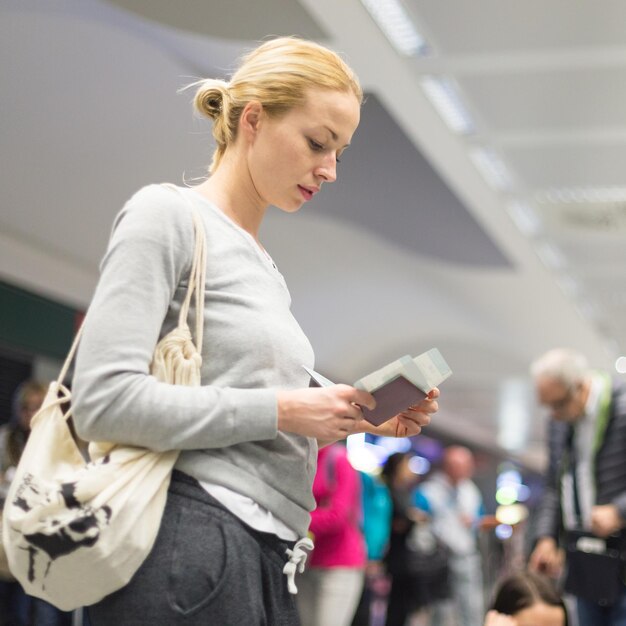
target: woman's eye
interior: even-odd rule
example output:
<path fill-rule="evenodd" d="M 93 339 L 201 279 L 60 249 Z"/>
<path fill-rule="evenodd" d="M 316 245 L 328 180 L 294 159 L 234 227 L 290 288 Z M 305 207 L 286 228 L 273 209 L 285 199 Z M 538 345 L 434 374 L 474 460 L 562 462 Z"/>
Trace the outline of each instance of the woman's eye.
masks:
<path fill-rule="evenodd" d="M 321 152 L 325 150 L 326 148 L 324 145 L 314 140 L 309 138 L 308 141 L 309 144 L 311 149 L 316 152 Z M 342 161 L 336 155 L 335 159 L 337 164 L 338 164 Z"/>
<path fill-rule="evenodd" d="M 315 151 L 320 151 L 324 149 L 324 146 L 321 144 L 312 139 L 309 139 L 309 144 L 311 148 Z"/>

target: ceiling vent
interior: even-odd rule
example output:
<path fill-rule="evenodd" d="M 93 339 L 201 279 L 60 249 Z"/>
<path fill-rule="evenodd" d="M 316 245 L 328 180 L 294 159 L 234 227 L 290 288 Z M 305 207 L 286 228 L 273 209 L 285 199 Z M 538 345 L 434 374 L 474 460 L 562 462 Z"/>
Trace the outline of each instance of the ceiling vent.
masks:
<path fill-rule="evenodd" d="M 626 233 L 626 202 L 618 203 L 593 203 L 559 204 L 543 205 L 542 218 L 554 227 L 600 234 L 604 233 L 609 234 Z"/>

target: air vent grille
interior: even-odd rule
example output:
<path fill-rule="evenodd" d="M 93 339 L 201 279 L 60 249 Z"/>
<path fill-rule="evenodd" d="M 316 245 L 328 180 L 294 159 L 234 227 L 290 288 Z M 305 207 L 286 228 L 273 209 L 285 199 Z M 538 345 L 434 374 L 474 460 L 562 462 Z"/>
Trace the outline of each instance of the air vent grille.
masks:
<path fill-rule="evenodd" d="M 622 233 L 626 234 L 626 202 L 608 203 L 546 204 L 542 206 L 542 220 L 549 225 L 554 227 L 600 234 L 604 233 L 609 234 Z"/>

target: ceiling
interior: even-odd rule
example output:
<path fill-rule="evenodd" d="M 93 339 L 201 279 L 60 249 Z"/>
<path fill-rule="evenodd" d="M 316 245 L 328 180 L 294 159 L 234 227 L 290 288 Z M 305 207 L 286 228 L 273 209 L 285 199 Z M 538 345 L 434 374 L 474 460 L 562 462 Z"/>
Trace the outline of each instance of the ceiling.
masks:
<path fill-rule="evenodd" d="M 527 374 L 529 362 L 545 350 L 561 344 L 584 351 L 596 367 L 610 368 L 626 350 L 626 6 L 619 0 L 601 2 L 464 0 L 451 4 L 427 0 L 402 0 L 430 47 L 427 56 L 407 58 L 396 52 L 359 0 L 190 0 L 181 2 L 125 0 L 0 0 L 0 279 L 75 306 L 88 306 L 114 215 L 137 188 L 154 181 L 196 181 L 204 175 L 212 150 L 209 126 L 191 115 L 190 94 L 178 90 L 198 77 L 227 75 L 243 51 L 269 35 L 295 34 L 316 39 L 340 51 L 357 72 L 367 93 L 360 127 L 340 167 L 339 179 L 296 216 L 270 213 L 261 236 L 290 285 L 294 312 L 317 349 L 317 369 L 336 381 L 349 382 L 402 355 L 438 346 L 455 372 L 442 387 L 441 407 L 431 431 L 499 450 L 537 469 L 544 462 L 543 421 L 537 412 Z M 474 120 L 471 132 L 451 132 L 421 87 L 425 77 L 446 77 Z M 496 155 L 508 173 L 503 181 L 488 181 L 475 160 L 479 149 Z"/>

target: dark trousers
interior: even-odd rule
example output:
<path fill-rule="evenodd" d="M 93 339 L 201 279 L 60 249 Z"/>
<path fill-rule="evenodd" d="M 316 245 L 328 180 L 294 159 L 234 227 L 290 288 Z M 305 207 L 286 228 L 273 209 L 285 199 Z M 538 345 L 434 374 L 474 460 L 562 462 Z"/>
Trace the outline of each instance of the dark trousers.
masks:
<path fill-rule="evenodd" d="M 61 611 L 44 600 L 27 595 L 18 582 L 10 581 L 0 581 L 0 626 L 72 626 L 72 613 Z"/>
<path fill-rule="evenodd" d="M 18 582 L 12 581 L 0 581 L 0 626 L 27 626 L 31 623 L 32 605 L 33 598 L 27 595 Z"/>
<path fill-rule="evenodd" d="M 615 605 L 604 607 L 580 598 L 577 599 L 577 605 L 579 626 L 626 626 L 626 586 L 618 601 Z"/>
<path fill-rule="evenodd" d="M 176 471 L 173 476 L 159 533 L 151 553 L 127 586 L 89 608 L 89 615 L 92 626 L 179 626 L 296 626 L 300 624 L 293 596 L 289 593 L 282 569 L 287 561 L 286 550 L 294 545 L 280 540 L 271 534 L 255 531 L 240 521 L 211 496 L 191 477 Z"/>

